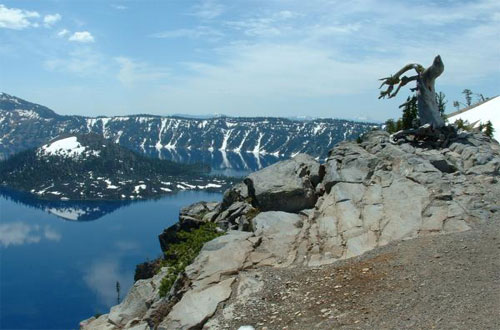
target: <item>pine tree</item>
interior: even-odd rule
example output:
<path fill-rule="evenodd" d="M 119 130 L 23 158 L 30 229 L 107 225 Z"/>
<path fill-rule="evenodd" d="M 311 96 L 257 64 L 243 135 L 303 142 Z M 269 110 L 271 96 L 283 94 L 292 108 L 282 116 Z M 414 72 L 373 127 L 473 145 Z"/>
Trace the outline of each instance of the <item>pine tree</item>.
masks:
<path fill-rule="evenodd" d="M 401 121 L 401 129 L 405 129 L 416 128 L 418 127 L 418 117 L 417 98 L 415 97 L 408 97 L 404 107 L 402 116 Z"/>
<path fill-rule="evenodd" d="M 440 92 L 436 94 L 436 100 L 438 104 L 438 110 L 442 118 L 443 117 L 445 120 L 445 113 L 447 101 L 445 98 L 445 94 L 442 92 Z"/>
<path fill-rule="evenodd" d="M 119 281 L 117 281 L 116 284 L 117 300 L 117 304 L 120 304 L 120 289 L 121 289 Z"/>
<path fill-rule="evenodd" d="M 392 134 L 396 132 L 397 132 L 396 125 L 393 119 L 388 119 L 385 123 L 385 129 L 388 133 Z"/>
<path fill-rule="evenodd" d="M 491 121 L 488 121 L 485 125 L 484 132 L 488 137 L 492 138 L 494 130 L 493 125 Z"/>
<path fill-rule="evenodd" d="M 465 98 L 467 106 L 471 106 L 472 102 L 472 94 L 473 94 L 471 90 L 469 89 L 464 89 L 462 93 L 465 95 Z"/>

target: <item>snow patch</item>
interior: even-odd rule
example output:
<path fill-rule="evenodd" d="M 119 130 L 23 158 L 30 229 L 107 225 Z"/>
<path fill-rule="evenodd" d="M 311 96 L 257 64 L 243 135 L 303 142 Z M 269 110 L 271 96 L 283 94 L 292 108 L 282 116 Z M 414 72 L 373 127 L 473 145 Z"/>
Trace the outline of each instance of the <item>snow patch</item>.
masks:
<path fill-rule="evenodd" d="M 448 117 L 448 122 L 453 123 L 459 119 L 467 121 L 475 127 L 477 127 L 481 124 L 486 124 L 487 120 L 492 122 L 494 130 L 493 137 L 495 140 L 500 141 L 500 95 L 475 107 L 460 113 Z"/>
<path fill-rule="evenodd" d="M 134 187 L 134 192 L 135 194 L 139 194 L 140 192 L 140 190 L 142 190 L 146 189 L 146 185 L 145 184 L 141 184 Z"/>
<path fill-rule="evenodd" d="M 16 109 L 15 111 L 17 112 L 19 116 L 24 117 L 30 119 L 38 119 L 40 118 L 39 114 L 34 111 L 30 110 L 28 110 Z"/>
<path fill-rule="evenodd" d="M 78 220 L 81 216 L 86 214 L 85 210 L 73 208 L 60 209 L 52 208 L 47 208 L 46 211 L 50 213 L 65 219 L 74 221 Z"/>
<path fill-rule="evenodd" d="M 206 184 L 208 185 L 203 186 L 199 185 L 197 186 L 199 190 L 200 189 L 217 188 L 221 188 L 222 186 L 222 185 L 211 183 Z"/>
<path fill-rule="evenodd" d="M 37 153 L 38 156 L 60 156 L 70 158 L 74 158 L 82 156 L 99 156 L 100 151 L 94 150 L 88 150 L 87 147 L 83 146 L 78 142 L 77 137 L 73 136 L 64 139 L 58 140 L 54 142 L 44 145 L 40 147 Z"/>

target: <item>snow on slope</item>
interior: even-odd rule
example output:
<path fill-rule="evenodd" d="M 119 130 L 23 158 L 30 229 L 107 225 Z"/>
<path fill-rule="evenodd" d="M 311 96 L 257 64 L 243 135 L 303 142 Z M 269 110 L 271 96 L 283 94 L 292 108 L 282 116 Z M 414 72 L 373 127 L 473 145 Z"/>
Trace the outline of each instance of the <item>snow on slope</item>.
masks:
<path fill-rule="evenodd" d="M 40 147 L 37 154 L 40 156 L 60 156 L 70 158 L 76 158 L 82 155 L 88 156 L 92 155 L 97 156 L 99 155 L 100 151 L 92 150 L 87 150 L 87 147 L 83 146 L 78 142 L 77 137 L 74 136 L 62 139 L 61 139 L 51 143 L 44 145 Z"/>
<path fill-rule="evenodd" d="M 493 136 L 495 140 L 500 141 L 500 96 L 498 96 L 466 111 L 448 117 L 448 122 L 453 123 L 459 119 L 467 121 L 475 127 L 479 126 L 480 123 L 484 124 L 488 121 L 491 121 L 495 130 Z"/>

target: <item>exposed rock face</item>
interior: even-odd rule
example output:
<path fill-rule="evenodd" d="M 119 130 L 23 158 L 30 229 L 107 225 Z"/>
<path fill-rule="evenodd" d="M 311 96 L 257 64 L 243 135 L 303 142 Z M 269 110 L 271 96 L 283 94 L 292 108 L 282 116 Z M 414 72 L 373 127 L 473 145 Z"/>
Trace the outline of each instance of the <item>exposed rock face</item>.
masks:
<path fill-rule="evenodd" d="M 247 176 L 245 182 L 227 191 L 221 204 L 211 204 L 207 211 L 204 206 L 193 206 L 182 212 L 181 223 L 190 217 L 203 221 L 216 221 L 223 228 L 236 229 L 206 244 L 194 262 L 187 267 L 181 285 L 174 286 L 170 296 L 176 298 L 159 299 L 157 287 L 158 275 L 149 280 L 138 281 L 123 303 L 113 308 L 110 314 L 82 322 L 82 328 L 101 329 L 130 328 L 147 324 L 164 329 L 222 328 L 226 321 L 237 316 L 236 304 L 248 298 L 263 287 L 260 274 L 266 271 L 265 266 L 288 268 L 318 266 L 355 256 L 393 241 L 467 230 L 479 222 L 488 221 L 492 215 L 500 210 L 500 185 L 498 181 L 500 170 L 500 145 L 482 135 L 461 133 L 442 149 L 427 149 L 411 143 L 392 144 L 388 133 L 376 131 L 367 135 L 361 143 L 342 143 L 332 150 L 326 163 L 321 165 L 305 154 Z"/>

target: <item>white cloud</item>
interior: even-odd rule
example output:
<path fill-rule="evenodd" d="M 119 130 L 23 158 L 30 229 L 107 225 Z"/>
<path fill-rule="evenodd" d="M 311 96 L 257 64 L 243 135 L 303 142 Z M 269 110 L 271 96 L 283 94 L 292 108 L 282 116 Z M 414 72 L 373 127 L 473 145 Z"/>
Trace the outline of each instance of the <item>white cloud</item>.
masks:
<path fill-rule="evenodd" d="M 15 222 L 13 223 L 8 223 L 0 224 L 0 245 L 5 247 L 35 243 L 39 243 L 44 238 L 51 241 L 58 241 L 61 239 L 61 235 L 49 226 L 42 227 L 38 225 L 31 225 L 20 222 Z"/>
<path fill-rule="evenodd" d="M 12 8 L 8 8 L 0 4 L 0 28 L 4 28 L 20 30 L 30 27 L 37 27 L 38 23 L 32 21 L 32 20 L 40 17 L 39 13 L 35 11 L 29 11 L 20 9 Z"/>
<path fill-rule="evenodd" d="M 202 0 L 199 4 L 193 7 L 192 15 L 198 17 L 202 19 L 211 20 L 216 18 L 221 15 L 225 11 L 225 7 L 216 1 L 212 0 Z"/>
<path fill-rule="evenodd" d="M 102 260 L 94 263 L 85 269 L 86 273 L 83 278 L 85 282 L 98 296 L 102 302 L 108 306 L 116 305 L 117 294 L 116 289 L 116 281 L 120 282 L 121 290 L 121 297 L 123 298 L 132 284 L 133 276 L 133 272 L 121 272 L 119 264 L 114 260 Z"/>
<path fill-rule="evenodd" d="M 80 32 L 76 32 L 71 35 L 68 40 L 71 41 L 85 43 L 89 43 L 94 42 L 94 38 L 90 32 L 86 31 L 82 31 Z"/>
<path fill-rule="evenodd" d="M 66 29 L 64 29 L 60 30 L 57 34 L 57 36 L 62 38 L 63 37 L 67 36 L 70 32 L 70 31 Z"/>
<path fill-rule="evenodd" d="M 61 20 L 61 18 L 62 18 L 60 14 L 56 13 L 57 14 L 46 15 L 43 20 L 45 27 L 50 27 L 57 23 L 57 22 Z"/>
<path fill-rule="evenodd" d="M 52 241 L 60 241 L 62 235 L 51 228 L 47 226 L 46 228 L 45 226 L 44 234 L 45 238 Z"/>
<path fill-rule="evenodd" d="M 151 35 L 151 37 L 158 38 L 190 38 L 194 39 L 203 38 L 214 41 L 219 39 L 225 35 L 221 32 L 212 28 L 204 26 L 199 26 L 192 29 L 181 29 L 159 32 Z"/>
<path fill-rule="evenodd" d="M 154 81 L 159 80 L 168 76 L 168 71 L 163 68 L 156 68 L 142 62 L 138 62 L 126 57 L 118 57 L 114 60 L 119 64 L 120 68 L 116 78 L 124 85 L 130 87 L 139 82 Z"/>

